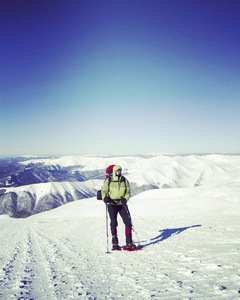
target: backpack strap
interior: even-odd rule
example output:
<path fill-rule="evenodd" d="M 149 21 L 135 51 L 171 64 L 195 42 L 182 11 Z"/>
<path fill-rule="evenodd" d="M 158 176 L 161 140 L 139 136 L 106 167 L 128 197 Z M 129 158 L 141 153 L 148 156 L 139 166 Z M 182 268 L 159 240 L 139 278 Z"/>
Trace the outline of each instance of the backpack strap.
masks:
<path fill-rule="evenodd" d="M 109 188 L 111 181 L 112 181 L 110 175 L 108 178 L 108 188 Z"/>
<path fill-rule="evenodd" d="M 123 175 L 120 182 L 124 182 L 126 187 L 126 179 Z M 108 187 L 109 187 L 112 180 L 110 176 L 108 178 Z M 116 182 L 118 181 L 114 181 L 112 182 Z"/>
<path fill-rule="evenodd" d="M 125 195 L 127 191 L 126 179 L 123 175 L 122 178 L 121 182 L 124 181 L 125 187 Z"/>

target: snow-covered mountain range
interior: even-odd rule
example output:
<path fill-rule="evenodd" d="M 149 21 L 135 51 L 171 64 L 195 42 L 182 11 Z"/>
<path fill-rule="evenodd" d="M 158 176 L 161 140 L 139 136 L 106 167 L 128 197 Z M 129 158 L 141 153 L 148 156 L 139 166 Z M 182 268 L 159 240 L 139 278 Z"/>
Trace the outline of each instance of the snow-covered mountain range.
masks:
<path fill-rule="evenodd" d="M 219 154 L 201 155 L 178 155 L 160 154 L 158 155 L 132 156 L 88 156 L 84 155 L 78 156 L 48 157 L 39 158 L 37 157 L 25 157 L 0 160 L 0 214 L 7 214 L 13 217 L 25 217 L 55 208 L 69 202 L 95 196 L 98 189 L 101 189 L 105 176 L 105 171 L 108 166 L 112 164 L 117 164 L 122 166 L 123 170 L 123 175 L 130 181 L 132 197 L 146 191 L 156 189 L 156 193 L 162 192 L 162 189 L 171 188 L 195 188 L 200 186 L 204 186 L 204 193 L 211 193 L 211 191 L 231 188 L 231 185 L 238 185 L 240 178 L 240 155 L 223 155 Z M 201 189 L 192 189 L 191 193 L 201 193 Z"/>

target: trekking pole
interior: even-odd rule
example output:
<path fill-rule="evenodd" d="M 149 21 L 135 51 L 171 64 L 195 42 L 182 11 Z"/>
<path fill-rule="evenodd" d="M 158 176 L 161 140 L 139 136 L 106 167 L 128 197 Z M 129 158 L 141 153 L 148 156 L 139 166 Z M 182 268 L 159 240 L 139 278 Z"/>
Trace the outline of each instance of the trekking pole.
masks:
<path fill-rule="evenodd" d="M 110 253 L 109 250 L 108 243 L 109 245 L 108 241 L 109 237 L 108 230 L 108 214 L 107 203 L 106 205 L 106 228 L 107 242 L 107 252 L 105 253 Z"/>
<path fill-rule="evenodd" d="M 124 206 L 129 218 L 130 218 L 131 223 L 133 231 L 135 232 L 137 238 L 137 242 L 139 246 L 141 246 L 137 232 L 135 229 L 134 225 L 133 224 L 131 216 L 127 205 L 124 205 Z"/>

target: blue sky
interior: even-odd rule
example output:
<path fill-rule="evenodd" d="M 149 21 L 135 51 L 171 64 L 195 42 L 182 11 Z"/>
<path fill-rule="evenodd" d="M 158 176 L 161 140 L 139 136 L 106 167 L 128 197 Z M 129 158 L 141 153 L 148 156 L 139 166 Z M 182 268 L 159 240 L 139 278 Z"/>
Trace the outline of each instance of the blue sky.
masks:
<path fill-rule="evenodd" d="M 41 155 L 104 154 L 175 153 L 240 152 L 239 128 L 240 124 L 240 2 L 228 0 L 117 0 L 113 1 L 57 0 L 48 1 L 12 0 L 1 1 L 0 8 L 1 57 L 0 76 L 0 132 L 1 140 L 0 155 L 5 156 L 32 154 Z"/>

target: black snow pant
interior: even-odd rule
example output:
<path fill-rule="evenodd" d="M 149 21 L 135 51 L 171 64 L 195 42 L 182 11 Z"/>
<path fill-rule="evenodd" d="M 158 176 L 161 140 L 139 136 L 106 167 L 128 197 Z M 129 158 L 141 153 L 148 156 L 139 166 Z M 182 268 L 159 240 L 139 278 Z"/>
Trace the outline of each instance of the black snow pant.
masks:
<path fill-rule="evenodd" d="M 120 215 L 125 225 L 125 229 L 126 241 L 127 244 L 132 243 L 132 226 L 130 213 L 127 206 L 121 205 L 107 205 L 110 218 L 110 224 L 112 236 L 112 242 L 116 244 L 118 244 L 117 229 L 118 224 L 117 219 L 118 212 Z"/>

